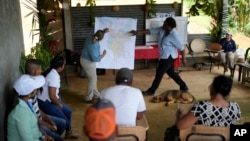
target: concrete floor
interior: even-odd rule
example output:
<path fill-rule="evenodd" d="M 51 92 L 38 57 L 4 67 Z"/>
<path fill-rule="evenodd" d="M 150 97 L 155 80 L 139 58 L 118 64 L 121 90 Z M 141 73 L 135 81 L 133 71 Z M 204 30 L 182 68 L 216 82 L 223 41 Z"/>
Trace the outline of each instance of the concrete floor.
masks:
<path fill-rule="evenodd" d="M 68 85 L 65 85 L 65 80 L 62 81 L 64 84 L 61 91 L 62 95 L 62 99 L 73 109 L 73 117 L 72 124 L 73 130 L 81 134 L 80 138 L 73 141 L 87 141 L 87 139 L 82 133 L 83 118 L 86 108 L 89 104 L 84 103 L 84 96 L 87 89 L 87 79 L 78 77 L 75 73 L 68 74 L 67 78 L 68 82 Z M 147 108 L 146 115 L 149 124 L 148 141 L 159 141 L 163 140 L 165 128 L 175 123 L 175 112 L 177 107 L 176 103 L 166 106 L 164 102 L 160 103 L 151 103 L 150 100 L 153 97 L 146 96 L 145 99 Z M 211 73 L 207 70 L 195 71 L 183 71 L 179 74 L 187 84 L 189 88 L 191 93 L 195 96 L 196 100 L 209 99 L 208 87 L 216 75 L 223 74 L 223 69 L 221 68 L 214 67 Z M 237 71 L 234 80 L 234 84 L 230 98 L 230 99 L 238 102 L 241 107 L 242 113 L 242 117 L 239 122 L 250 121 L 250 108 L 248 108 L 250 105 L 250 88 L 241 84 L 241 83 L 237 81 L 238 75 Z M 151 84 L 154 78 L 155 70 L 153 67 L 152 69 L 134 70 L 134 79 L 133 86 L 138 88 L 142 90 L 146 90 Z M 115 85 L 114 79 L 115 77 L 111 71 L 107 71 L 105 75 L 98 75 L 98 85 L 99 91 L 110 86 Z M 178 85 L 171 79 L 166 75 L 165 75 L 155 95 L 161 94 L 163 92 L 167 90 L 174 89 L 178 89 Z"/>

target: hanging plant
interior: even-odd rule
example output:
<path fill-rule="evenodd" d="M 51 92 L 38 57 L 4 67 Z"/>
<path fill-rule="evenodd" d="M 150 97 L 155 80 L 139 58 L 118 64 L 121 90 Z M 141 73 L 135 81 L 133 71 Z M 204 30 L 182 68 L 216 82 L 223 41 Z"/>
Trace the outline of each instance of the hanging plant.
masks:
<path fill-rule="evenodd" d="M 90 14 L 90 25 L 93 27 L 95 24 L 95 20 L 96 8 L 96 4 L 95 0 L 87 0 L 85 6 L 89 6 Z"/>
<path fill-rule="evenodd" d="M 154 0 L 147 0 L 145 6 L 145 11 L 147 12 L 147 16 L 150 18 L 152 18 L 156 16 L 156 11 L 157 13 L 156 6 L 156 1 Z"/>
<path fill-rule="evenodd" d="M 174 9 L 178 8 L 178 2 L 174 1 L 172 4 L 172 8 Z"/>

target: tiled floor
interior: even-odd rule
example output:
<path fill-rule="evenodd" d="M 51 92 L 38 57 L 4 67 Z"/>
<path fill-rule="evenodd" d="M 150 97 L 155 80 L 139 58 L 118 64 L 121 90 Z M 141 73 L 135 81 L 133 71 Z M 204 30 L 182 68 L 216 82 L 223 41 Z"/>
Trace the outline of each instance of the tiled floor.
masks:
<path fill-rule="evenodd" d="M 73 117 L 72 125 L 74 130 L 82 135 L 79 139 L 74 141 L 87 141 L 86 137 L 82 134 L 83 116 L 87 106 L 89 106 L 89 104 L 84 103 L 84 96 L 86 91 L 87 85 L 87 79 L 79 77 L 73 74 L 68 74 L 68 86 L 63 86 L 62 91 L 62 98 L 66 103 L 72 107 L 73 111 Z M 165 102 L 159 103 L 151 103 L 150 100 L 153 97 L 144 97 L 146 102 L 147 109 L 146 116 L 148 120 L 149 124 L 148 141 L 159 141 L 163 140 L 165 128 L 175 123 L 175 115 L 176 105 L 175 103 L 165 107 Z M 223 74 L 223 70 L 221 67 L 218 71 L 217 67 L 214 67 L 211 73 L 207 70 L 197 71 L 183 71 L 179 74 L 188 85 L 191 93 L 195 96 L 196 100 L 207 99 L 209 98 L 208 86 L 212 81 L 213 77 L 220 74 Z M 232 100 L 239 102 L 242 112 L 242 118 L 239 122 L 250 121 L 250 108 L 248 108 L 250 105 L 250 88 L 242 85 L 237 81 L 238 73 L 237 71 L 234 80 L 234 86 L 230 98 Z M 138 88 L 142 90 L 146 90 L 151 84 L 154 78 L 155 69 L 147 69 L 143 70 L 134 70 L 134 79 L 133 86 Z M 115 83 L 114 81 L 115 75 L 109 71 L 104 75 L 98 76 L 98 85 L 99 91 L 107 87 L 114 85 Z M 167 90 L 174 89 L 179 89 L 176 83 L 166 75 L 165 75 L 157 91 L 156 90 L 156 95 L 161 93 Z"/>

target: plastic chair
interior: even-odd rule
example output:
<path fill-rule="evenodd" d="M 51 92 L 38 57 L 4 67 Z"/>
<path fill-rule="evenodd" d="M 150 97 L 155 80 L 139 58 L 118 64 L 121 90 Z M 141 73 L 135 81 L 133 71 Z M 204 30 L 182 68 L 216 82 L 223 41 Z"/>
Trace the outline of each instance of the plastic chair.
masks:
<path fill-rule="evenodd" d="M 210 127 L 202 125 L 194 125 L 191 127 L 186 129 L 180 130 L 180 137 L 181 141 L 229 141 L 230 137 L 230 128 L 228 127 Z"/>
<path fill-rule="evenodd" d="M 250 64 L 247 63 L 248 58 L 248 54 L 250 49 L 250 47 L 248 48 L 247 49 L 244 57 L 244 61 L 242 62 L 235 63 L 234 66 L 232 73 L 232 79 L 234 76 L 235 70 L 238 65 L 239 68 L 239 70 L 238 75 L 239 73 L 238 77 L 238 81 L 242 80 L 241 79 L 242 69 L 243 67 L 247 67 L 245 66 Z"/>
<path fill-rule="evenodd" d="M 136 126 L 118 126 L 118 136 L 117 140 L 120 141 L 147 141 L 147 132 L 149 128 L 149 127 L 145 114 L 141 120 L 137 120 Z"/>

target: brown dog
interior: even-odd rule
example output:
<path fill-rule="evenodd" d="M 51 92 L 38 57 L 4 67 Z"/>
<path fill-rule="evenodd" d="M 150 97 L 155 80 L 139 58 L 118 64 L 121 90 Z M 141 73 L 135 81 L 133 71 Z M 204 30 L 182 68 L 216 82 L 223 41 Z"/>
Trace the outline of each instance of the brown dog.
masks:
<path fill-rule="evenodd" d="M 151 101 L 151 102 L 156 103 L 166 101 L 166 106 L 168 106 L 168 104 L 175 103 L 184 103 L 182 104 L 192 103 L 195 99 L 194 97 L 191 93 L 187 92 L 183 92 L 179 90 L 169 90 L 165 92 L 160 95 L 156 96 L 153 97 Z"/>

